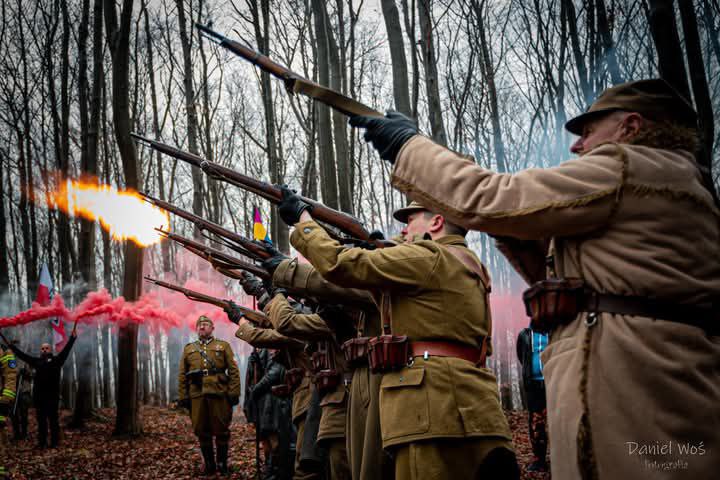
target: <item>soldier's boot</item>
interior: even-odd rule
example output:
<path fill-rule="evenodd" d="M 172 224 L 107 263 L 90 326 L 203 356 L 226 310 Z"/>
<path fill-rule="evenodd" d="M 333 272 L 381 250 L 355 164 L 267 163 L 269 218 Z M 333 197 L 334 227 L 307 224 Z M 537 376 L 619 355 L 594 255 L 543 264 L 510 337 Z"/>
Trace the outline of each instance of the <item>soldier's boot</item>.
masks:
<path fill-rule="evenodd" d="M 228 444 L 216 444 L 217 452 L 217 468 L 220 473 L 224 475 L 229 473 L 228 456 Z"/>
<path fill-rule="evenodd" d="M 263 465 L 263 471 L 261 476 L 262 480 L 280 480 L 279 472 L 277 466 L 277 462 L 278 460 L 276 455 L 272 454 L 267 457 L 264 467 Z"/>
<path fill-rule="evenodd" d="M 204 462 L 204 467 L 202 471 L 202 475 L 211 475 L 215 474 L 216 470 L 216 465 L 214 455 L 213 447 L 212 443 L 208 445 L 206 444 L 201 445 L 201 450 Z"/>

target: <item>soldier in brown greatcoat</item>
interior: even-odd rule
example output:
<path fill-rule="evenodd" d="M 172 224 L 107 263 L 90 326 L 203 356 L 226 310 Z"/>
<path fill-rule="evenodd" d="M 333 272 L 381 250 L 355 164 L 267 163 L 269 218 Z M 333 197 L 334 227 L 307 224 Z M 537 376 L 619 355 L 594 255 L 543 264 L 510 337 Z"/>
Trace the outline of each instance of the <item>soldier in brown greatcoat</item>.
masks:
<path fill-rule="evenodd" d="M 230 344 L 213 337 L 214 324 L 211 319 L 205 316 L 200 316 L 195 324 L 199 339 L 185 346 L 180 363 L 178 379 L 178 404 L 190 407 L 193 429 L 199 440 L 204 461 L 204 475 L 213 474 L 217 469 L 222 473 L 228 473 L 228 453 L 230 433 L 229 429 L 232 418 L 232 406 L 238 405 L 240 393 L 240 379 L 238 367 Z M 217 451 L 217 462 L 214 454 L 213 437 Z"/>
<path fill-rule="evenodd" d="M 548 169 L 531 169 L 504 175 L 486 169 L 418 134 L 413 122 L 393 112 L 386 119 L 352 118 L 351 124 L 367 129 L 365 136 L 381 153 L 381 157 L 394 163 L 392 182 L 397 188 L 460 225 L 504 237 L 504 247 L 511 261 L 528 282 L 545 278 L 546 255 L 550 260 L 549 277 L 542 287 L 574 280 L 585 288 L 577 296 L 579 311 L 554 327 L 543 359 L 547 393 L 552 476 L 556 480 L 642 478 L 716 478 L 720 467 L 720 352 L 718 300 L 720 296 L 720 212 L 704 182 L 694 157 L 698 144 L 696 114 L 691 104 L 660 78 L 620 84 L 603 92 L 586 113 L 567 122 L 567 130 L 580 136 L 570 150 L 581 157 Z"/>
<path fill-rule="evenodd" d="M 309 205 L 287 188 L 282 187 L 283 198 L 278 211 L 285 222 L 296 227 L 291 236 L 292 245 L 328 280 L 340 286 L 368 289 L 381 312 L 385 334 L 377 340 L 388 342 L 375 347 L 383 350 L 385 344 L 398 346 L 387 349 L 397 361 L 376 365 L 383 370 L 380 397 L 380 423 L 384 448 L 395 453 L 395 474 L 398 479 L 422 478 L 433 479 L 458 478 L 517 478 L 519 474 L 512 447 L 510 430 L 500 405 L 496 379 L 485 363 L 489 341 L 489 279 L 486 271 L 464 242 L 464 231 L 416 204 L 396 212 L 396 218 L 409 224 L 403 232 L 406 242 L 391 248 L 372 250 L 345 247 L 330 237 L 324 229 L 312 219 Z"/>

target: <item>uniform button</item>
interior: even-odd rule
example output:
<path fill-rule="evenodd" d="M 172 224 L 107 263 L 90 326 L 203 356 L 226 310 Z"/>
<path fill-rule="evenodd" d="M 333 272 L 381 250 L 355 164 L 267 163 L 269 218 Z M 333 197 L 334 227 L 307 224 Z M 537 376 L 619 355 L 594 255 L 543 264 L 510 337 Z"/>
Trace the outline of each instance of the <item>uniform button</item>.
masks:
<path fill-rule="evenodd" d="M 303 233 L 308 234 L 311 232 L 311 228 L 310 227 L 306 227 L 303 229 Z"/>
<path fill-rule="evenodd" d="M 402 377 L 400 377 L 399 380 L 399 382 L 403 382 L 404 378 Z"/>

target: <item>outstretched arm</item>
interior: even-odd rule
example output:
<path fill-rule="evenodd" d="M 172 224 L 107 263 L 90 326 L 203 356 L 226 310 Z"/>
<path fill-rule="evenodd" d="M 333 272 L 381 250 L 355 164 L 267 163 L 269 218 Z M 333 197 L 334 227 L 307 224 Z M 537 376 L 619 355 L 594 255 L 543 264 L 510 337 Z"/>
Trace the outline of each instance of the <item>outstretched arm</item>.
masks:
<path fill-rule="evenodd" d="M 77 334 L 74 326 L 72 333 L 67 343 L 64 347 L 62 351 L 58 354 L 57 359 L 60 365 L 63 365 L 67 359 L 74 344 L 77 338 Z"/>

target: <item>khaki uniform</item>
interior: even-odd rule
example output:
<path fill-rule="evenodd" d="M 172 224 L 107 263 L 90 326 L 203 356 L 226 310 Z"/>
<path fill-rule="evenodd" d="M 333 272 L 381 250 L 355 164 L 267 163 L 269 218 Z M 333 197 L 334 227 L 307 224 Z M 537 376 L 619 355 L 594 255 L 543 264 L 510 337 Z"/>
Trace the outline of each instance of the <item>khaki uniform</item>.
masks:
<path fill-rule="evenodd" d="M 276 330 L 280 333 L 296 338 L 321 343 L 327 348 L 337 371 L 341 374 L 345 374 L 348 370 L 343 354 L 335 340 L 334 333 L 319 314 L 298 314 L 283 295 L 277 295 L 265 306 L 265 311 Z M 347 387 L 341 381 L 334 391 L 324 394 L 319 403 L 322 411 L 317 439 L 328 451 L 328 458 L 331 478 L 340 480 L 351 478 L 345 441 L 345 430 L 347 410 Z"/>
<path fill-rule="evenodd" d="M 655 149 L 643 146 L 607 144 L 599 146 L 584 156 L 549 169 L 531 169 L 512 174 L 498 174 L 484 169 L 418 135 L 405 144 L 396 161 L 392 179 L 397 188 L 458 224 L 492 234 L 536 241 L 554 237 L 551 248 L 558 277 L 581 277 L 591 288 L 602 293 L 649 297 L 694 306 L 720 299 L 720 214 L 702 185 L 697 167 L 690 152 Z M 581 415 L 586 411 L 590 427 L 588 433 L 599 478 L 716 478 L 720 455 L 720 339 L 683 323 L 602 312 L 593 328 L 586 327 L 587 313 L 581 313 L 575 321 L 554 331 L 543 357 L 547 393 L 552 475 L 557 480 L 581 478 L 579 463 L 586 467 L 589 449 L 582 449 L 578 463 L 578 437 Z M 527 278 L 536 277 L 542 254 L 514 262 Z M 580 389 L 583 378 L 587 381 L 584 399 Z M 582 343 L 589 341 L 586 360 Z"/>
<path fill-rule="evenodd" d="M 350 386 L 345 427 L 347 454 L 353 479 L 389 479 L 394 475 L 392 462 L 388 454 L 383 451 L 379 415 L 379 398 L 381 375 L 370 373 L 369 367 L 365 365 L 354 369 Z M 288 290 L 311 296 L 320 302 L 336 302 L 361 308 L 365 312 L 365 316 L 357 326 L 359 336 L 376 336 L 381 333 L 379 313 L 369 292 L 365 290 L 340 287 L 325 280 L 311 265 L 298 263 L 297 259 L 282 261 L 274 272 L 273 283 Z"/>
<path fill-rule="evenodd" d="M 459 249 L 479 262 L 460 236 L 447 236 L 434 241 L 422 240 L 379 250 L 347 249 L 332 239 L 315 221 L 298 223 L 291 237 L 294 247 L 309 260 L 325 279 L 340 286 L 369 289 L 383 314 L 383 321 L 390 324 L 394 335 L 407 335 L 411 341 L 446 341 L 479 349 L 487 333 L 489 320 L 484 291 L 479 288 L 477 278 L 449 248 Z M 422 442 L 427 446 L 440 448 L 443 440 L 454 438 L 467 440 L 455 443 L 458 449 L 466 449 L 468 461 L 449 472 L 466 478 L 478 469 L 484 458 L 474 455 L 478 450 L 473 447 L 479 438 L 495 447 L 511 449 L 510 430 L 500 405 L 496 379 L 490 370 L 455 357 L 430 356 L 426 359 L 416 358 L 411 366 L 383 375 L 380 394 L 380 420 L 383 448 L 393 448 L 400 458 L 412 442 Z M 396 477 L 411 478 L 410 473 L 434 470 L 424 461 L 433 457 L 413 456 L 410 469 L 401 469 L 401 462 L 396 462 Z M 447 471 L 436 477 L 422 478 L 446 478 Z"/>
<path fill-rule="evenodd" d="M 180 401 L 191 399 L 191 416 L 194 432 L 198 436 L 201 445 L 212 445 L 212 436 L 216 437 L 216 445 L 221 446 L 228 445 L 230 433 L 229 429 L 232 417 L 231 398 L 237 399 L 240 394 L 240 379 L 239 372 L 230 343 L 210 337 L 210 340 L 198 340 L 185 346 L 180 364 L 178 379 Z M 197 377 L 195 382 L 186 373 L 198 370 L 212 370 L 213 368 L 227 373 L 211 373 Z M 201 351 L 215 364 L 214 366 L 200 353 Z"/>
<path fill-rule="evenodd" d="M 256 327 L 249 323 L 240 324 L 236 333 L 237 337 L 257 348 L 286 349 L 293 367 L 302 368 L 307 372 L 311 369 L 308 355 L 304 351 L 305 343 L 284 335 L 273 329 Z M 291 418 L 297 429 L 296 452 L 293 479 L 298 480 L 307 480 L 316 479 L 322 477 L 319 473 L 304 470 L 301 466 L 300 461 L 302 450 L 302 441 L 305 428 L 305 420 L 312 396 L 311 389 L 311 378 L 308 372 L 293 394 Z"/>
<path fill-rule="evenodd" d="M 17 362 L 14 354 L 9 350 L 4 350 L 0 347 L 0 403 L 7 412 L 7 414 L 0 413 L 0 478 L 5 478 L 10 475 L 6 465 L 8 440 L 7 431 L 7 422 L 9 414 L 16 397 L 17 367 Z"/>

